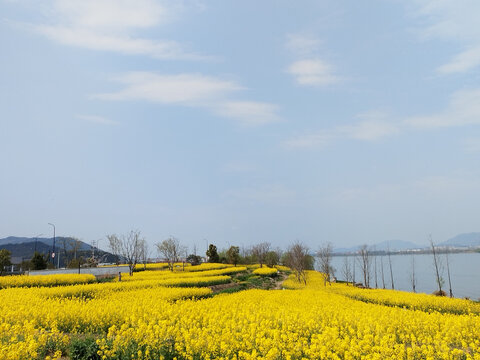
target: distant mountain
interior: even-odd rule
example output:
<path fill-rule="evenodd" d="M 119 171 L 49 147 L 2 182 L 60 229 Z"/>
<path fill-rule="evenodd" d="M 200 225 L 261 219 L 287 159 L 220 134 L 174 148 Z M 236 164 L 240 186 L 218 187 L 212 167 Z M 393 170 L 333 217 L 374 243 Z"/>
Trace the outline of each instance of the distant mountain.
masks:
<path fill-rule="evenodd" d="M 20 244 L 32 242 L 43 243 L 51 247 L 53 246 L 53 238 L 35 238 L 19 237 L 11 236 L 6 238 L 0 239 L 0 247 L 9 244 Z M 75 239 L 71 237 L 64 237 L 60 236 L 55 238 L 55 243 L 56 248 L 62 247 L 64 240 L 68 244 Z M 91 250 L 92 246 L 82 241 L 80 241 L 80 250 L 85 250 L 83 251 Z"/>
<path fill-rule="evenodd" d="M 10 244 L 0 245 L 0 249 L 5 249 L 10 251 L 12 257 L 24 259 L 31 259 L 36 249 L 36 251 L 42 254 L 48 254 L 51 250 L 51 246 L 48 245 L 42 242 L 37 242 L 35 245 L 35 242 L 23 242 L 25 243 Z"/>
<path fill-rule="evenodd" d="M 37 238 L 17 237 L 11 236 L 6 238 L 0 239 L 0 249 L 8 249 L 11 253 L 12 259 L 20 260 L 28 260 L 32 258 L 35 250 L 36 249 L 39 253 L 47 255 L 51 253 L 53 245 L 53 238 Z M 74 238 L 70 237 L 55 237 L 55 251 L 57 255 L 56 259 L 60 258 L 60 266 L 65 266 L 66 260 L 71 260 L 74 256 Z M 84 242 L 80 241 L 79 246 L 76 251 L 76 256 L 85 258 L 90 257 L 92 253 L 92 246 Z M 111 254 L 102 250 L 95 250 L 96 256 L 102 256 L 104 262 L 111 262 L 115 261 L 115 257 Z"/>
<path fill-rule="evenodd" d="M 444 242 L 437 244 L 440 246 L 444 246 L 465 247 L 469 247 L 480 246 L 480 233 L 478 232 L 475 232 L 471 233 L 466 233 L 458 235 Z"/>

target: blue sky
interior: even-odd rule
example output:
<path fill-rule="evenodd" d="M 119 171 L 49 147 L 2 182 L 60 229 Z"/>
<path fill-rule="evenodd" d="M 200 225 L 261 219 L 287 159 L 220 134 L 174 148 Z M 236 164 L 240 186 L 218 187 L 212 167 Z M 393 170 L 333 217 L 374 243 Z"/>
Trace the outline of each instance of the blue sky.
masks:
<path fill-rule="evenodd" d="M 172 235 L 191 248 L 205 248 L 205 239 L 222 247 L 235 244 L 245 246 L 265 241 L 284 248 L 297 239 L 314 249 L 327 240 L 337 247 L 399 239 L 425 244 L 430 233 L 438 243 L 462 232 L 479 231 L 480 183 L 480 27 L 478 23 L 479 1 L 302 1 L 240 1 L 67 0 L 49 1 L 0 0 L 0 237 L 50 235 L 52 221 L 60 235 L 74 235 L 87 242 L 138 228 L 151 245 Z"/>

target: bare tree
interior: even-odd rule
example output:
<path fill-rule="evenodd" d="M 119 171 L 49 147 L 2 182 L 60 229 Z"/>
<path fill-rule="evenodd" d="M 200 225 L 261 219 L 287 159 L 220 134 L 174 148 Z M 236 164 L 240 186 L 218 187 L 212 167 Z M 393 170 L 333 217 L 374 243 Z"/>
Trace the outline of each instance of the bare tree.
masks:
<path fill-rule="evenodd" d="M 447 270 L 449 285 L 449 294 L 452 299 L 453 297 L 453 295 L 451 281 L 450 273 L 449 262 L 449 249 L 447 248 L 445 253 L 446 259 Z"/>
<path fill-rule="evenodd" d="M 252 254 L 260 264 L 260 267 L 262 267 L 266 260 L 267 254 L 269 252 L 271 244 L 268 242 L 264 242 L 256 245 L 252 247 Z"/>
<path fill-rule="evenodd" d="M 324 285 L 325 287 L 328 280 L 329 284 L 331 280 L 331 276 L 333 276 L 334 270 L 331 264 L 332 252 L 333 248 L 331 243 L 326 243 L 321 246 L 317 252 L 317 256 L 320 262 L 320 272 L 322 273 L 324 280 Z"/>
<path fill-rule="evenodd" d="M 391 255 L 389 244 L 387 250 L 388 254 L 389 266 L 390 271 L 391 283 L 391 288 L 395 290 L 394 281 L 392 266 Z"/>
<path fill-rule="evenodd" d="M 412 253 L 411 262 L 411 273 L 410 278 L 413 292 L 416 293 L 416 281 L 415 264 L 415 259 L 413 254 Z"/>
<path fill-rule="evenodd" d="M 378 288 L 377 267 L 377 255 L 375 247 L 374 249 L 374 274 L 375 284 L 375 288 Z"/>
<path fill-rule="evenodd" d="M 146 240 L 144 239 L 142 239 L 140 244 L 139 245 L 139 261 L 141 261 L 142 262 L 144 266 L 144 270 L 146 270 L 146 264 L 147 264 L 150 252 L 149 246 Z"/>
<path fill-rule="evenodd" d="M 361 246 L 358 253 L 358 259 L 361 271 L 362 271 L 364 282 L 364 286 L 366 287 L 370 287 L 370 275 L 371 259 L 371 255 L 367 245 L 366 244 L 362 246 Z"/>
<path fill-rule="evenodd" d="M 126 234 L 119 237 L 115 234 L 106 236 L 109 241 L 110 248 L 117 256 L 122 258 L 128 264 L 129 268 L 129 273 L 131 277 L 133 275 L 133 271 L 136 265 L 140 258 L 141 252 L 141 247 L 144 239 L 140 238 L 140 232 L 137 230 L 133 230 Z"/>
<path fill-rule="evenodd" d="M 352 281 L 352 285 L 355 286 L 356 282 L 356 256 L 354 256 L 356 255 L 352 256 L 353 268 L 353 274 Z"/>
<path fill-rule="evenodd" d="M 352 271 L 351 266 L 349 260 L 347 256 L 344 256 L 344 260 L 342 268 L 342 274 L 348 286 L 349 282 L 353 281 L 352 280 Z"/>
<path fill-rule="evenodd" d="M 117 265 L 120 263 L 120 254 L 121 250 L 120 241 L 119 237 L 115 234 L 111 234 L 113 235 L 107 235 L 108 245 L 110 252 L 115 256 Z"/>
<path fill-rule="evenodd" d="M 437 250 L 433 242 L 431 235 L 430 236 L 430 242 L 433 258 L 433 262 L 435 270 L 436 277 L 436 281 L 438 286 L 438 293 L 439 295 L 443 295 L 444 293 L 442 289 L 443 283 L 444 285 L 444 280 L 442 276 L 443 270 L 443 265 L 441 262 L 441 260 L 438 255 Z"/>
<path fill-rule="evenodd" d="M 307 283 L 307 271 L 311 266 L 311 258 L 308 247 L 296 241 L 294 244 L 290 246 L 286 254 L 286 260 L 287 264 L 293 271 L 299 283 L 300 282 Z"/>
<path fill-rule="evenodd" d="M 178 262 L 179 258 L 182 254 L 184 252 L 182 247 L 180 244 L 179 240 L 174 237 L 169 238 L 161 242 L 156 244 L 157 250 L 160 255 L 167 261 L 169 270 L 172 271 L 174 270 L 174 263 Z"/>
<path fill-rule="evenodd" d="M 383 289 L 385 289 L 386 288 L 385 283 L 384 271 L 383 260 L 383 255 L 380 257 L 381 261 L 381 271 L 382 281 Z"/>

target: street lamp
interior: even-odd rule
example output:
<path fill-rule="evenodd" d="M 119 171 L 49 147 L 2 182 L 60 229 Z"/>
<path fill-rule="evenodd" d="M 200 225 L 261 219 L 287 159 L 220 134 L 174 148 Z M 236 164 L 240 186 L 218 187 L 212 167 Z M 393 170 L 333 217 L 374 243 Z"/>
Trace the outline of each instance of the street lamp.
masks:
<path fill-rule="evenodd" d="M 53 239 L 53 249 L 51 257 L 52 255 L 52 262 L 55 268 L 54 257 L 55 259 L 55 225 L 51 223 L 47 223 L 53 227 L 54 234 Z"/>

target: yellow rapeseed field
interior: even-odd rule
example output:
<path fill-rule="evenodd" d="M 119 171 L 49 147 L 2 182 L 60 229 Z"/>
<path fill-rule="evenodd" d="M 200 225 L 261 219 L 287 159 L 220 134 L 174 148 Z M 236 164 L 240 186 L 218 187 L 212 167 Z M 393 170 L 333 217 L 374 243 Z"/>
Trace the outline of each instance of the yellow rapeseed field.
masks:
<path fill-rule="evenodd" d="M 220 266 L 204 266 L 204 274 L 196 272 L 187 277 L 180 272 L 150 271 L 135 273 L 128 281 L 53 287 L 9 288 L 0 290 L 0 359 L 66 359 L 72 339 L 93 338 L 98 357 L 104 359 L 358 359 L 480 359 L 480 320 L 478 304 L 467 300 L 439 298 L 430 295 L 380 290 L 366 290 L 340 284 L 324 285 L 322 275 L 316 272 L 309 272 L 306 285 L 297 283 L 292 275 L 284 283 L 285 290 L 247 290 L 234 293 L 213 295 L 211 289 L 204 287 L 164 287 L 163 281 L 172 281 L 169 286 L 204 280 L 206 285 L 215 283 L 214 278 L 230 276 L 216 273 Z"/>
<path fill-rule="evenodd" d="M 253 269 L 253 273 L 257 275 L 268 276 L 276 275 L 278 271 L 276 268 L 272 268 L 265 266 L 261 267 L 254 270 Z"/>
<path fill-rule="evenodd" d="M 51 286 L 68 285 L 72 284 L 76 284 L 91 283 L 95 281 L 95 276 L 90 274 L 60 274 L 56 275 L 44 275 L 30 276 L 26 275 L 8 276 L 0 277 L 0 288 L 19 287 Z"/>

